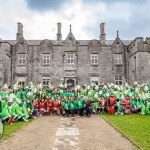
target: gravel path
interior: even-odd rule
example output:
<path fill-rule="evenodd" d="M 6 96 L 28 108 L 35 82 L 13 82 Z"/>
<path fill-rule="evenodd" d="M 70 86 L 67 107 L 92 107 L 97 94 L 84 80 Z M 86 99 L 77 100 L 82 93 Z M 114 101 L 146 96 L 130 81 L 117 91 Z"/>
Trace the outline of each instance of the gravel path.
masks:
<path fill-rule="evenodd" d="M 69 150 L 105 150 L 131 150 L 136 149 L 132 144 L 132 143 L 125 138 L 112 127 L 104 120 L 99 116 L 97 115 L 93 115 L 93 116 L 89 118 L 83 117 L 67 118 L 63 118 L 59 116 L 49 116 L 41 117 L 35 120 L 29 125 L 20 130 L 16 133 L 10 138 L 6 141 L 2 142 L 0 145 L 0 150 L 64 150 L 62 149 Z"/>

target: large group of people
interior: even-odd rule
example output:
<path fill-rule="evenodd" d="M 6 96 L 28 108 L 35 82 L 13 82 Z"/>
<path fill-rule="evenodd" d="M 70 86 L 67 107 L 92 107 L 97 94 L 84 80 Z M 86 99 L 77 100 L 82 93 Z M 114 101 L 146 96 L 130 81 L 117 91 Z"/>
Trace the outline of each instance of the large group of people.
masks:
<path fill-rule="evenodd" d="M 120 115 L 127 114 L 136 113 L 145 115 L 146 114 L 150 114 L 150 83 L 147 83 L 140 85 L 135 82 L 131 86 L 124 82 L 124 85 L 117 85 L 113 83 L 105 83 L 107 84 L 101 83 L 97 84 L 93 83 L 90 85 L 82 84 L 84 85 L 77 85 L 71 88 L 66 86 L 68 84 L 60 84 L 59 86 L 55 86 L 50 83 L 46 86 L 39 84 L 35 84 L 32 82 L 21 85 L 21 84 L 17 83 L 12 86 L 8 86 L 7 84 L 0 88 L 0 116 L 2 119 L 2 121 L 8 121 L 10 125 L 14 122 L 19 120 L 28 121 L 29 118 L 36 118 L 45 115 L 60 115 L 69 117 L 80 116 L 85 116 L 89 117 L 93 114 L 122 114 Z"/>

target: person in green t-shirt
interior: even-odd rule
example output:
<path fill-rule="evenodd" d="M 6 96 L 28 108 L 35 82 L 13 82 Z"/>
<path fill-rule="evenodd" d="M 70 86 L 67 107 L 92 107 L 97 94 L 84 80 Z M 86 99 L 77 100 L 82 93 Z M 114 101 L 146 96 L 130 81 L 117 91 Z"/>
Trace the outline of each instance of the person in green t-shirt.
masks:
<path fill-rule="evenodd" d="M 70 113 L 69 105 L 68 98 L 65 98 L 62 104 L 63 114 L 64 117 L 65 113 L 69 118 L 69 111 Z"/>
<path fill-rule="evenodd" d="M 17 106 L 16 107 L 16 113 L 18 117 L 18 120 L 28 121 L 28 117 L 29 117 L 28 113 L 25 107 L 22 103 L 23 102 L 19 101 Z"/>
<path fill-rule="evenodd" d="M 84 106 L 84 99 L 83 98 L 79 96 L 78 99 L 78 103 L 77 103 L 80 116 L 83 116 Z"/>
<path fill-rule="evenodd" d="M 72 116 L 73 117 L 75 113 L 75 105 L 74 100 L 71 96 L 69 103 L 69 106 L 70 112 Z"/>
<path fill-rule="evenodd" d="M 140 113 L 141 111 L 142 104 L 142 100 L 140 99 L 138 95 L 135 96 L 134 110 L 131 110 L 136 113 Z"/>

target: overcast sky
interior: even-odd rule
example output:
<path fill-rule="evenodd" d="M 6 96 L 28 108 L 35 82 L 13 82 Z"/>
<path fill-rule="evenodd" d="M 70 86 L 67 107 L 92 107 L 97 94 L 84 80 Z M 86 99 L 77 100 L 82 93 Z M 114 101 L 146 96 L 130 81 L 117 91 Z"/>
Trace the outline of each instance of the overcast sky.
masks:
<path fill-rule="evenodd" d="M 0 0 L 0 38 L 5 40 L 10 39 L 15 39 L 17 30 L 17 22 L 21 22 L 24 27 L 24 35 L 25 39 L 56 39 L 57 27 L 57 22 L 62 22 L 62 35 L 64 40 L 69 32 L 69 25 L 72 24 L 72 31 L 76 39 L 99 39 L 99 26 L 101 22 L 105 22 L 105 30 L 107 39 L 116 39 L 116 31 L 119 30 L 119 34 L 121 39 L 133 39 L 136 37 L 150 37 L 150 0 Z"/>

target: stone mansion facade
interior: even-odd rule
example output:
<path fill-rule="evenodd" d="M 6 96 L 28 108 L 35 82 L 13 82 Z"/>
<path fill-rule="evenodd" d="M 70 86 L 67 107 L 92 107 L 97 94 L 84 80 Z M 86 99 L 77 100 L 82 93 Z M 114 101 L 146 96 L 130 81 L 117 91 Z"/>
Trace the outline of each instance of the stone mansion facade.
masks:
<path fill-rule="evenodd" d="M 147 82 L 147 80 L 150 80 L 150 38 L 146 38 L 138 37 L 133 40 L 121 40 L 119 37 L 118 32 L 115 40 L 106 40 L 105 28 L 105 24 L 103 23 L 100 24 L 100 34 L 99 39 L 87 40 L 77 40 L 74 36 L 71 30 L 71 25 L 68 35 L 65 40 L 62 40 L 61 27 L 61 23 L 57 23 L 57 40 L 50 40 L 46 39 L 42 40 L 26 40 L 23 35 L 23 25 L 20 23 L 18 23 L 18 31 L 16 35 L 16 40 L 0 40 L 0 85 L 6 84 L 11 85 L 18 81 L 22 83 L 32 81 L 37 82 L 41 82 L 46 85 L 48 82 L 52 82 L 57 85 L 63 82 L 73 86 L 77 84 L 96 82 L 104 83 L 109 82 L 113 82 L 117 84 L 121 84 L 125 81 L 131 83 L 136 80 L 140 83 Z"/>

